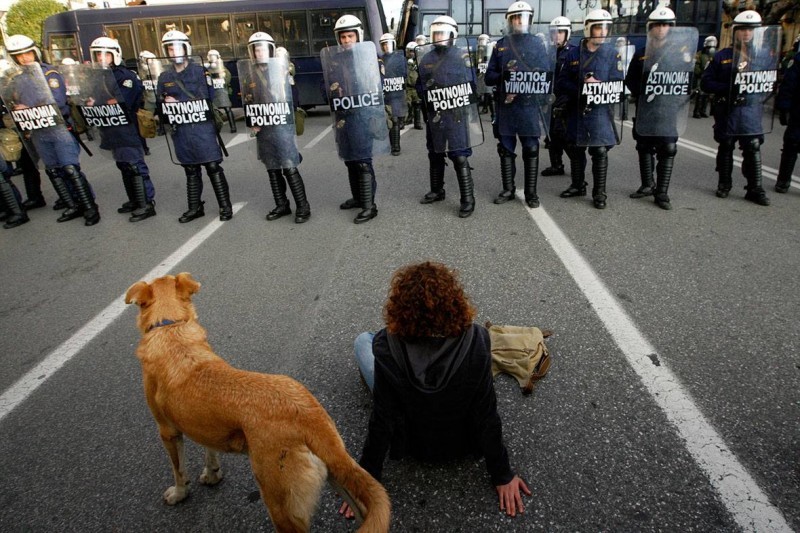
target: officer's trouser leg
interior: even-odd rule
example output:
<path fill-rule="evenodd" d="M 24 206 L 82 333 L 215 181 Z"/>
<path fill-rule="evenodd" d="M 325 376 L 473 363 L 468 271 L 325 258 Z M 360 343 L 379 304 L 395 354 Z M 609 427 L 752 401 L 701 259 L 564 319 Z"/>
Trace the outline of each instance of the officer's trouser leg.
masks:
<path fill-rule="evenodd" d="M 420 102 L 413 104 L 413 113 L 414 129 L 419 130 L 423 129 L 422 123 L 421 106 Z"/>
<path fill-rule="evenodd" d="M 453 163 L 457 178 L 460 190 L 460 207 L 458 215 L 461 219 L 468 217 L 473 213 L 475 205 L 474 194 L 474 184 L 467 156 L 456 156 L 451 159 Z"/>
<path fill-rule="evenodd" d="M 570 160 L 571 184 L 568 188 L 560 194 L 560 197 L 565 198 L 579 196 L 586 196 L 586 185 L 585 176 L 586 156 L 584 147 L 573 146 L 566 146 L 566 152 Z"/>
<path fill-rule="evenodd" d="M 792 176 L 800 150 L 800 142 L 784 141 L 781 158 L 778 177 L 775 187 L 775 191 L 779 193 L 787 193 L 790 187 Z"/>
<path fill-rule="evenodd" d="M 19 200 L 19 193 L 16 189 L 11 181 L 4 175 L 0 173 L 0 203 L 4 204 L 6 214 L 4 228 L 8 229 L 16 227 L 29 221 L 28 217 L 25 211 L 21 206 Z"/>
<path fill-rule="evenodd" d="M 231 107 L 226 107 L 225 109 L 229 124 L 231 133 L 236 133 L 237 129 L 234 115 Z"/>
<path fill-rule="evenodd" d="M 286 195 L 286 182 L 280 169 L 268 169 L 268 174 L 270 186 L 276 206 L 276 207 L 267 214 L 266 220 L 270 221 L 278 219 L 291 213 L 289 201 Z"/>
<path fill-rule="evenodd" d="M 657 182 L 654 201 L 661 208 L 667 210 L 671 209 L 671 204 L 668 194 L 668 190 L 674 163 L 674 159 L 677 152 L 677 147 L 676 143 L 664 143 L 659 145 L 657 150 L 658 156 L 658 161 L 656 169 L 657 177 Z"/>
<path fill-rule="evenodd" d="M 419 202 L 425 204 L 441 201 L 445 199 L 444 178 L 445 168 L 446 164 L 444 154 L 430 153 L 428 154 L 429 162 L 429 170 L 430 192 L 426 193 L 424 197 Z"/>
<path fill-rule="evenodd" d="M 346 210 L 347 209 L 352 209 L 360 207 L 361 203 L 359 197 L 359 178 L 358 163 L 353 161 L 345 162 L 348 173 L 348 179 L 352 197 L 341 204 L 340 205 L 340 209 Z"/>
<path fill-rule="evenodd" d="M 502 143 L 498 143 L 497 149 L 500 159 L 500 168 L 501 180 L 503 189 L 494 200 L 494 204 L 503 204 L 514 198 L 515 190 L 515 174 L 516 170 L 515 163 L 516 154 L 508 150 Z"/>
<path fill-rule="evenodd" d="M 544 176 L 555 176 L 564 174 L 563 153 L 563 148 L 560 142 L 551 139 L 548 146 L 548 150 L 550 161 L 550 167 L 542 170 L 541 175 Z"/>
<path fill-rule="evenodd" d="M 186 176 L 188 209 L 179 219 L 179 223 L 185 223 L 204 216 L 204 202 L 201 200 L 203 187 L 200 165 L 183 165 Z"/>
<path fill-rule="evenodd" d="M 366 222 L 376 217 L 378 212 L 374 200 L 374 191 L 373 187 L 374 175 L 374 171 L 371 163 L 365 162 L 359 162 L 357 165 L 358 179 L 360 206 L 362 209 L 353 221 L 357 224 Z"/>
<path fill-rule="evenodd" d="M 54 188 L 58 195 L 59 199 L 66 209 L 57 220 L 59 222 L 65 222 L 76 218 L 81 215 L 81 210 L 72 197 L 68 187 L 64 179 L 60 168 L 47 168 L 46 172 Z"/>
<path fill-rule="evenodd" d="M 223 170 L 218 162 L 210 162 L 205 165 L 210 180 L 218 202 L 221 221 L 226 221 L 231 219 L 233 215 L 231 201 L 229 195 L 229 187 Z"/>
<path fill-rule="evenodd" d="M 540 207 L 537 190 L 539 155 L 539 144 L 529 147 L 523 147 L 522 153 L 524 169 L 524 188 L 525 200 L 528 207 L 535 208 Z"/>
<path fill-rule="evenodd" d="M 608 162 L 608 154 L 607 147 L 603 146 L 595 146 L 589 148 L 589 153 L 591 157 L 592 161 L 593 187 L 592 194 L 594 206 L 598 209 L 605 209 L 607 196 L 606 193 L 606 185 Z"/>
<path fill-rule="evenodd" d="M 18 165 L 21 169 L 23 173 L 24 185 L 27 199 L 22 203 L 22 207 L 28 210 L 44 207 L 46 203 L 41 190 L 41 177 L 37 165 L 34 163 L 27 150 L 23 148 Z"/>
<path fill-rule="evenodd" d="M 745 198 L 759 205 L 766 206 L 771 205 L 767 197 L 763 188 L 762 179 L 762 165 L 760 148 L 761 142 L 758 138 L 754 137 L 743 141 L 743 167 L 747 182 Z"/>
<path fill-rule="evenodd" d="M 137 222 L 156 215 L 155 206 L 154 201 L 148 201 L 147 191 L 145 183 L 145 178 L 140 172 L 135 164 L 130 164 L 130 177 L 134 199 L 137 208 L 132 212 L 129 221 L 132 222 Z"/>
<path fill-rule="evenodd" d="M 310 205 L 307 199 L 303 181 L 301 175 L 296 167 L 283 169 L 283 174 L 287 181 L 295 201 L 296 209 L 295 223 L 302 223 L 307 221 L 311 217 Z"/>
<path fill-rule="evenodd" d="M 391 155 L 396 156 L 400 155 L 401 151 L 400 140 L 400 128 L 401 120 L 397 117 L 393 117 L 392 122 L 392 126 L 389 131 L 390 142 L 391 148 Z"/>
<path fill-rule="evenodd" d="M 84 217 L 86 226 L 91 226 L 97 224 L 100 220 L 99 210 L 94 201 L 88 182 L 78 166 L 72 165 L 67 165 L 62 167 L 62 171 L 72 184 Z"/>
<path fill-rule="evenodd" d="M 636 147 L 638 156 L 641 184 L 637 191 L 629 195 L 630 198 L 641 198 L 653 195 L 654 179 L 653 181 L 654 160 L 653 147 L 648 145 L 637 143 Z"/>
<path fill-rule="evenodd" d="M 123 214 L 132 212 L 137 206 L 133 188 L 132 177 L 132 173 L 130 168 L 130 164 L 122 162 L 117 162 L 116 165 L 120 170 L 126 195 L 128 199 L 127 201 L 123 203 L 121 207 L 117 209 L 118 213 Z"/>
<path fill-rule="evenodd" d="M 735 141 L 729 138 L 719 143 L 716 158 L 716 163 L 718 174 L 718 187 L 715 195 L 720 198 L 727 198 L 732 186 L 733 158 L 733 153 Z"/>

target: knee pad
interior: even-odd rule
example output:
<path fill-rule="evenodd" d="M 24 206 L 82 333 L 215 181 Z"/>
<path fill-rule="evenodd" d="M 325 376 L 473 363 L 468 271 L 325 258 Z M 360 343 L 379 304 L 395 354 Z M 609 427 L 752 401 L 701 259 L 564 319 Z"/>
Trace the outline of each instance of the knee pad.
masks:
<path fill-rule="evenodd" d="M 372 174 L 373 172 L 373 168 L 371 163 L 365 162 L 359 162 L 357 165 L 358 170 L 363 173 L 367 173 Z"/>
<path fill-rule="evenodd" d="M 718 152 L 723 153 L 733 153 L 735 146 L 735 140 L 730 138 L 719 141 Z"/>
<path fill-rule="evenodd" d="M 588 148 L 589 155 L 594 159 L 597 158 L 602 158 L 607 156 L 608 150 L 606 146 L 593 146 Z"/>
<path fill-rule="evenodd" d="M 53 179 L 61 177 L 61 169 L 59 168 L 46 168 L 45 171 L 49 178 Z"/>
<path fill-rule="evenodd" d="M 451 159 L 455 167 L 458 168 L 464 167 L 468 166 L 468 160 L 467 156 L 459 155 L 457 156 L 452 156 Z"/>
<path fill-rule="evenodd" d="M 188 178 L 199 178 L 201 173 L 200 169 L 200 165 L 183 165 L 185 173 Z"/>
<path fill-rule="evenodd" d="M 527 158 L 526 159 L 538 156 L 539 152 L 539 145 L 537 144 L 530 147 L 523 147 L 522 154 L 523 158 Z"/>
<path fill-rule="evenodd" d="M 498 142 L 497 147 L 497 151 L 500 157 L 508 157 L 515 158 L 516 154 L 515 153 L 508 150 L 502 143 Z"/>
<path fill-rule="evenodd" d="M 67 165 L 61 168 L 61 169 L 65 177 L 69 178 L 78 177 L 80 174 L 80 169 L 73 165 Z"/>
<path fill-rule="evenodd" d="M 209 174 L 216 174 L 222 171 L 223 170 L 219 163 L 219 161 L 213 161 L 205 164 L 206 169 Z"/>
<path fill-rule="evenodd" d="M 658 146 L 657 153 L 659 157 L 674 157 L 677 152 L 677 147 L 676 143 L 665 143 Z"/>
<path fill-rule="evenodd" d="M 744 139 L 740 142 L 740 146 L 744 154 L 752 154 L 760 151 L 761 141 L 758 137 L 751 137 L 753 138 Z"/>

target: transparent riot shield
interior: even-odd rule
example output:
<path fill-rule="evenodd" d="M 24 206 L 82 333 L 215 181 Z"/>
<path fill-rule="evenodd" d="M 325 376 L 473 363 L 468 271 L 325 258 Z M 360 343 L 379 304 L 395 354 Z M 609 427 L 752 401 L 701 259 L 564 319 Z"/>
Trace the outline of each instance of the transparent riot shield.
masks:
<path fill-rule="evenodd" d="M 289 64 L 286 57 L 279 56 L 257 63 L 250 60 L 241 60 L 237 62 L 246 125 L 255 134 L 258 159 L 264 163 L 268 170 L 297 167 L 301 161 L 296 143 L 295 114 L 289 75 Z"/>
<path fill-rule="evenodd" d="M 577 120 L 577 146 L 609 146 L 621 143 L 622 131 L 622 123 L 616 121 L 621 114 L 621 106 L 624 95 L 624 70 L 626 58 L 621 56 L 615 46 L 615 38 L 590 38 L 581 40 L 580 49 L 580 81 L 579 110 Z"/>
<path fill-rule="evenodd" d="M 403 51 L 396 51 L 389 54 L 384 54 L 383 59 L 384 68 L 383 91 L 385 103 L 391 108 L 392 117 L 405 117 L 408 113 L 408 106 L 405 93 L 405 79 L 407 75 L 407 62 Z"/>
<path fill-rule="evenodd" d="M 686 128 L 691 96 L 692 78 L 698 41 L 698 30 L 693 27 L 670 27 L 666 26 L 666 35 L 658 35 L 658 29 L 649 33 L 646 45 L 640 94 L 637 103 L 635 128 L 637 135 L 655 137 L 677 137 L 683 134 Z"/>
<path fill-rule="evenodd" d="M 14 122 L 15 127 L 27 150 L 32 154 L 39 153 L 37 146 L 40 141 L 53 142 L 74 142 L 71 134 L 67 129 L 64 119 L 39 63 L 21 66 L 7 62 L 0 71 L 0 95 Z"/>
<path fill-rule="evenodd" d="M 149 64 L 145 61 L 140 60 L 139 64 L 140 68 L 138 73 L 144 87 L 144 109 L 154 113 L 157 111 L 156 104 L 156 91 L 158 78 L 162 71 L 162 63 L 157 61 Z"/>
<path fill-rule="evenodd" d="M 424 88 L 424 106 L 426 121 L 431 137 L 434 151 L 438 153 L 460 150 L 480 145 L 483 141 L 483 133 L 479 116 L 477 103 L 478 99 L 475 73 L 471 64 L 469 46 L 465 38 L 458 38 L 454 42 L 450 40 L 421 46 L 416 48 L 419 76 Z"/>
<path fill-rule="evenodd" d="M 152 80 L 155 72 L 160 72 L 156 81 L 156 111 L 164 128 L 171 159 L 174 164 L 200 164 L 221 160 L 220 145 L 214 119 L 214 109 L 205 86 L 194 85 L 194 90 L 188 87 L 185 80 L 202 78 L 208 80 L 201 58 L 197 56 L 187 56 L 178 64 L 175 58 L 147 58 L 149 76 Z"/>
<path fill-rule="evenodd" d="M 79 64 L 74 64 L 70 65 L 61 65 L 57 66 L 57 69 L 61 74 L 64 80 L 66 93 L 69 98 L 75 95 L 79 95 L 81 91 L 81 76 L 80 71 L 86 66 Z"/>
<path fill-rule="evenodd" d="M 332 46 L 322 49 L 321 58 L 329 105 L 331 109 L 339 156 L 344 162 L 365 159 L 390 152 L 389 136 L 383 97 L 383 90 L 375 45 L 371 41 L 345 46 Z"/>
<path fill-rule="evenodd" d="M 490 55 L 495 43 L 490 42 L 485 45 L 478 45 L 476 49 L 475 60 L 477 93 L 480 95 L 488 93 L 486 92 L 491 92 L 491 88 L 486 86 L 485 81 L 485 76 Z"/>
<path fill-rule="evenodd" d="M 732 136 L 745 136 L 766 134 L 773 130 L 773 119 L 772 102 L 777 84 L 777 69 L 780 57 L 781 30 L 780 26 L 766 26 L 757 28 L 737 30 L 734 34 L 731 88 L 728 100 L 729 112 L 727 126 L 728 134 Z"/>
<path fill-rule="evenodd" d="M 504 46 L 502 72 L 502 80 L 498 89 L 499 95 L 495 110 L 498 130 L 500 135 L 537 137 L 549 135 L 551 105 L 554 100 L 554 78 L 556 59 L 556 47 L 549 43 L 544 35 L 535 34 L 510 34 L 502 40 Z"/>

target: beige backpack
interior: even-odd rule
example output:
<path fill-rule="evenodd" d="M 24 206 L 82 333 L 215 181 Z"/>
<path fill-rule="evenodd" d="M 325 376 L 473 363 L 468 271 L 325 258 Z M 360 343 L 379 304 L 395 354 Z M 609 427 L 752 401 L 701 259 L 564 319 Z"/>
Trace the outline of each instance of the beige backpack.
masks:
<path fill-rule="evenodd" d="M 536 327 L 512 326 L 493 325 L 487 321 L 486 326 L 489 332 L 491 341 L 492 369 L 493 377 L 502 372 L 510 375 L 517 379 L 522 389 L 523 394 L 530 394 L 533 390 L 535 384 L 547 374 L 551 363 L 551 359 L 549 351 L 544 343 L 544 338 L 549 336 L 553 333 L 547 329 L 543 331 Z"/>

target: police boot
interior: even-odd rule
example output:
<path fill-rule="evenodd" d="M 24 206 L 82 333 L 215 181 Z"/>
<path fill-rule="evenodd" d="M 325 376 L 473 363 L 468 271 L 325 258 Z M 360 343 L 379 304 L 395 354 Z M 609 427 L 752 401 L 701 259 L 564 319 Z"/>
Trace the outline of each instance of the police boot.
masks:
<path fill-rule="evenodd" d="M 702 96 L 699 92 L 695 98 L 695 104 L 693 114 L 693 118 L 702 118 L 700 110 L 701 110 Z"/>
<path fill-rule="evenodd" d="M 718 187 L 715 195 L 720 198 L 727 198 L 732 186 L 733 158 L 734 140 L 723 141 L 719 144 L 716 159 L 716 165 L 719 177 L 718 182 Z"/>
<path fill-rule="evenodd" d="M 586 196 L 586 190 L 587 184 L 585 180 L 585 162 L 582 151 L 574 148 L 567 148 L 567 154 L 570 160 L 571 178 L 571 185 L 564 191 L 560 195 L 561 198 L 565 198 L 581 196 Z"/>
<path fill-rule="evenodd" d="M 71 182 L 83 214 L 85 226 L 92 226 L 96 224 L 100 221 L 100 216 L 98 207 L 95 203 L 88 182 L 78 166 L 71 165 L 67 165 L 61 168 L 65 175 Z"/>
<path fill-rule="evenodd" d="M 598 209 L 605 209 L 607 196 L 606 193 L 606 184 L 608 163 L 607 150 L 605 146 L 591 147 L 590 151 L 592 162 L 593 186 L 592 195 L 594 207 Z"/>
<path fill-rule="evenodd" d="M 376 217 L 378 213 L 374 200 L 373 188 L 374 172 L 370 163 L 358 163 L 357 171 L 358 175 L 359 197 L 361 201 L 361 205 L 362 211 L 354 218 L 354 223 L 359 224 L 366 222 Z"/>
<path fill-rule="evenodd" d="M 460 192 L 460 208 L 458 214 L 459 218 L 468 218 L 474 211 L 475 204 L 474 197 L 474 185 L 468 160 L 466 156 L 458 156 L 452 159 L 459 186 Z"/>
<path fill-rule="evenodd" d="M 121 214 L 129 213 L 133 211 L 137 208 L 137 204 L 133 187 L 133 171 L 129 168 L 120 168 L 122 176 L 123 183 L 128 200 L 129 201 L 124 202 L 121 207 L 117 209 L 117 212 Z M 119 165 L 123 165 L 130 166 L 124 163 L 119 163 Z"/>
<path fill-rule="evenodd" d="M 759 139 L 753 138 L 746 143 L 743 153 L 743 167 L 747 168 L 746 176 L 747 180 L 745 199 L 763 206 L 769 206 L 770 202 L 765 193 L 762 183 L 762 165 Z"/>
<path fill-rule="evenodd" d="M 526 204 L 531 208 L 538 208 L 540 204 L 537 192 L 539 149 L 538 145 L 530 148 L 523 148 L 524 182 L 524 191 Z"/>
<path fill-rule="evenodd" d="M 419 130 L 423 129 L 422 123 L 421 104 L 417 103 L 413 105 L 413 115 L 414 129 Z"/>
<path fill-rule="evenodd" d="M 706 94 L 701 94 L 700 97 L 700 117 L 702 118 L 706 118 L 709 116 L 706 110 L 709 98 L 710 97 Z"/>
<path fill-rule="evenodd" d="M 270 221 L 275 220 L 292 213 L 288 199 L 286 195 L 286 183 L 280 169 L 268 169 L 269 181 L 276 207 L 266 215 L 266 220 Z"/>
<path fill-rule="evenodd" d="M 232 206 L 229 195 L 229 187 L 223 170 L 218 162 L 212 162 L 205 165 L 219 206 L 220 220 L 225 221 L 232 219 L 233 214 L 232 210 Z"/>
<path fill-rule="evenodd" d="M 156 215 L 154 202 L 148 202 L 145 185 L 145 179 L 138 171 L 138 169 L 133 168 L 131 174 L 131 181 L 135 200 L 137 207 L 130 215 L 129 222 L 137 222 Z"/>
<path fill-rule="evenodd" d="M 445 163 L 444 156 L 440 154 L 429 155 L 429 178 L 431 191 L 427 193 L 420 201 L 421 204 L 429 204 L 434 202 L 443 201 L 445 198 L 444 181 Z"/>
<path fill-rule="evenodd" d="M 185 165 L 184 168 L 186 176 L 188 209 L 179 219 L 179 223 L 186 223 L 204 216 L 204 202 L 201 201 L 203 185 L 199 165 Z"/>
<path fill-rule="evenodd" d="M 347 166 L 349 184 L 352 196 L 351 198 L 340 204 L 340 209 L 345 210 L 357 208 L 361 205 L 359 198 L 359 179 L 358 168 L 356 167 L 356 163 L 352 163 Z"/>
<path fill-rule="evenodd" d="M 25 190 L 27 199 L 21 205 L 26 211 L 47 206 L 41 190 L 41 178 L 39 170 L 33 163 L 28 155 L 27 150 L 23 149 L 20 161 L 17 168 L 22 170 Z"/>
<path fill-rule="evenodd" d="M 47 174 L 50 179 L 53 186 L 59 197 L 59 201 L 63 205 L 65 210 L 56 222 L 63 222 L 75 219 L 81 216 L 81 210 L 72 198 L 67 185 L 62 176 L 60 169 L 54 168 L 46 169 Z"/>
<path fill-rule="evenodd" d="M 7 216 L 3 219 L 6 221 L 3 227 L 9 229 L 19 226 L 29 221 L 29 219 L 25 211 L 21 206 L 18 198 L 19 194 L 11 181 L 7 179 L 4 175 L 0 174 L 0 203 L 5 204 L 5 212 Z"/>
<path fill-rule="evenodd" d="M 400 123 L 398 118 L 394 118 L 392 122 L 392 126 L 389 132 L 389 136 L 391 148 L 391 156 L 399 156 L 401 152 L 400 141 Z"/>
<path fill-rule="evenodd" d="M 541 176 L 553 176 L 564 175 L 565 171 L 562 158 L 562 148 L 554 147 L 552 141 L 548 149 L 551 165 L 551 166 L 541 171 Z"/>
<path fill-rule="evenodd" d="M 296 207 L 295 219 L 295 223 L 304 223 L 311 217 L 310 205 L 307 199 L 303 181 L 301 176 L 296 167 L 282 170 L 294 198 Z"/>
<path fill-rule="evenodd" d="M 502 144 L 498 143 L 498 152 L 500 159 L 501 175 L 501 179 L 503 190 L 494 200 L 494 204 L 503 204 L 514 198 L 515 192 L 515 161 L 516 155 L 505 148 Z"/>
<path fill-rule="evenodd" d="M 670 210 L 672 208 L 668 194 L 668 190 L 674 163 L 674 158 L 677 151 L 676 143 L 668 143 L 661 146 L 658 153 L 658 161 L 656 169 L 657 175 L 657 183 L 654 198 L 656 205 L 665 210 Z"/>
<path fill-rule="evenodd" d="M 230 127 L 230 132 L 232 133 L 236 133 L 237 129 L 234 115 L 231 107 L 226 107 L 225 109 Z"/>
<path fill-rule="evenodd" d="M 654 185 L 653 177 L 654 157 L 650 149 L 646 150 L 637 151 L 638 155 L 640 175 L 641 179 L 641 185 L 636 192 L 630 194 L 629 197 L 636 199 L 653 195 L 654 191 L 653 189 Z"/>
<path fill-rule="evenodd" d="M 798 156 L 798 152 L 800 148 L 800 143 L 785 143 L 782 152 L 778 176 L 775 187 L 775 191 L 779 193 L 787 193 L 791 185 L 792 175 Z"/>

